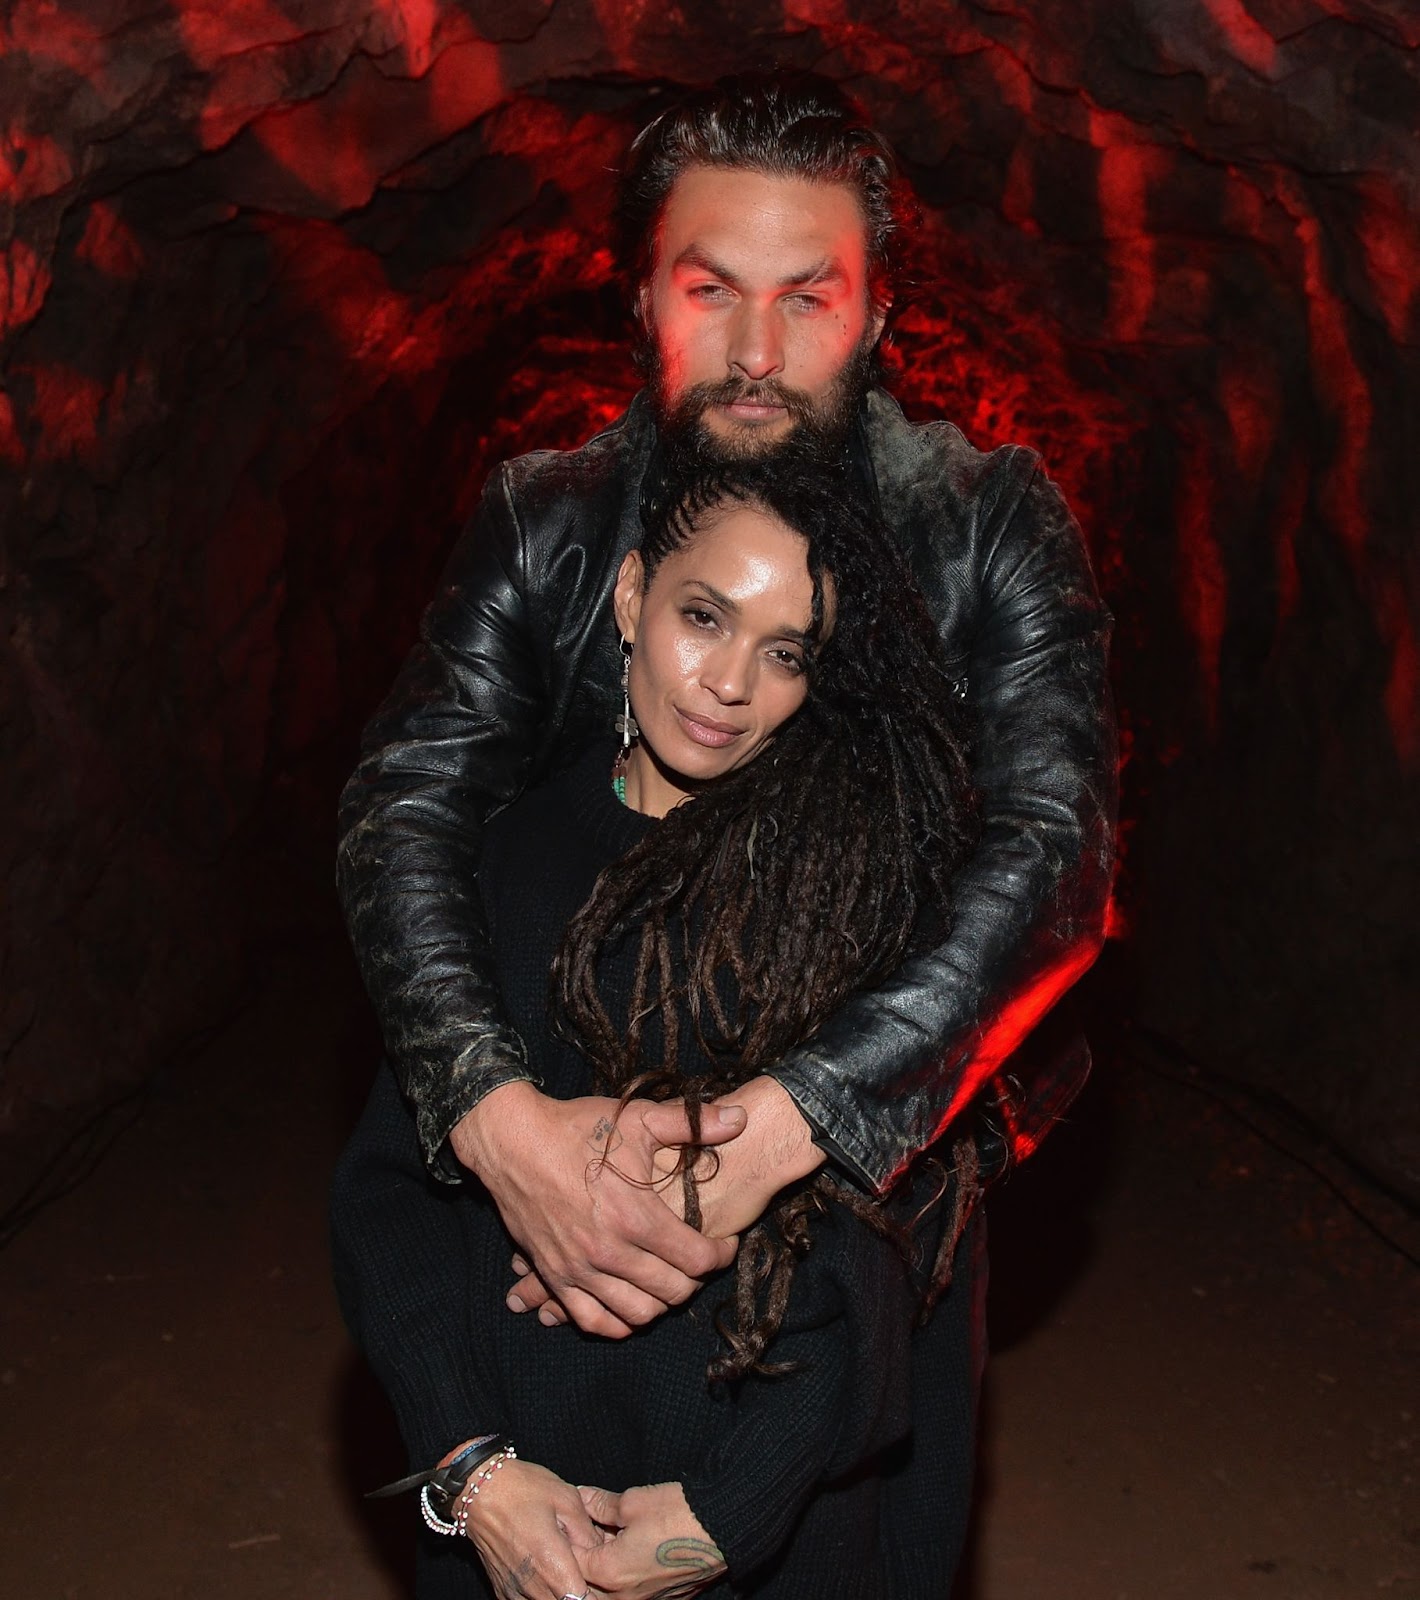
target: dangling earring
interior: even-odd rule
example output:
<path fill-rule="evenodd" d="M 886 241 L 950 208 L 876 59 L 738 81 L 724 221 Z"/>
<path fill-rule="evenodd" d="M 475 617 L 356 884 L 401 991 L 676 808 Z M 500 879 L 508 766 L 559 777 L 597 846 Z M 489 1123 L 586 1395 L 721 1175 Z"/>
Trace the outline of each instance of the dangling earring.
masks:
<path fill-rule="evenodd" d="M 629 753 L 631 741 L 639 736 L 639 727 L 632 711 L 629 696 L 629 668 L 633 645 L 622 635 L 619 643 L 622 655 L 621 684 L 623 700 L 623 709 L 616 719 L 616 731 L 622 736 L 622 746 L 620 760 L 624 761 Z"/>

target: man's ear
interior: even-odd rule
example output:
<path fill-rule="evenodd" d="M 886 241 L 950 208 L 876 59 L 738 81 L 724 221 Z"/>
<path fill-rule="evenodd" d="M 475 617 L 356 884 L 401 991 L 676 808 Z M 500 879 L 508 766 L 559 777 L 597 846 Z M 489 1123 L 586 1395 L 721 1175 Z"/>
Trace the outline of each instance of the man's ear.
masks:
<path fill-rule="evenodd" d="M 619 631 L 628 643 L 634 644 L 641 611 L 645 574 L 644 564 L 640 551 L 633 549 L 626 554 L 619 570 L 613 593 L 614 614 Z"/>
<path fill-rule="evenodd" d="M 872 305 L 871 322 L 873 333 L 873 343 L 875 347 L 882 336 L 886 321 L 892 306 L 892 300 L 890 296 L 880 301 L 875 300 Z"/>

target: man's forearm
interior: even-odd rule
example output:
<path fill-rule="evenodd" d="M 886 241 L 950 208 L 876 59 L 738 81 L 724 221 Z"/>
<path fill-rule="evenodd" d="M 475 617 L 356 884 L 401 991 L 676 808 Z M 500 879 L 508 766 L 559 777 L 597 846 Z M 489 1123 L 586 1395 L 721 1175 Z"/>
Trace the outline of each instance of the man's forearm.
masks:
<path fill-rule="evenodd" d="M 954 883 L 949 936 L 937 950 L 911 959 L 885 985 L 850 999 L 814 1038 L 771 1071 L 809 1121 L 830 1157 L 870 1190 L 883 1191 L 911 1159 L 937 1139 L 1066 989 L 1088 968 L 1101 947 L 1113 868 L 1117 770 L 1116 733 L 1106 665 L 1111 620 L 1099 600 L 1078 531 L 1055 487 L 1037 473 L 1004 531 L 991 541 L 983 569 L 989 584 L 971 653 L 969 706 L 977 721 L 972 773 L 981 798 L 983 829 L 978 846 Z"/>
<path fill-rule="evenodd" d="M 489 1091 L 509 1082 L 533 1078 L 521 1041 L 503 1019 L 476 880 L 476 857 L 465 838 L 478 833 L 475 817 L 451 824 L 448 804 L 438 792 L 408 790 L 386 799 L 350 793 L 366 781 L 363 767 L 347 788 L 346 810 L 359 808 L 358 820 L 345 831 L 338 855 L 337 882 L 357 960 L 402 1087 L 414 1106 L 421 1145 L 438 1176 L 453 1180 L 462 1174 L 445 1144 L 451 1130 Z"/>
<path fill-rule="evenodd" d="M 737 1139 L 716 1149 L 714 1161 L 702 1160 L 703 1167 L 715 1169 L 698 1186 L 702 1230 L 709 1238 L 726 1239 L 742 1233 L 765 1215 L 778 1191 L 814 1173 L 826 1160 L 825 1152 L 814 1140 L 815 1130 L 783 1086 L 768 1076 L 758 1077 L 720 1099 L 718 1105 L 743 1107 L 747 1115 L 745 1130 Z M 671 1171 L 679 1151 L 668 1147 L 658 1159 L 658 1170 Z M 668 1199 L 678 1203 L 679 1192 L 668 1192 Z"/>
<path fill-rule="evenodd" d="M 520 536 L 504 474 L 494 473 L 474 520 L 457 545 L 421 625 L 421 639 L 365 733 L 362 761 L 341 795 L 337 885 L 360 968 L 400 1082 L 415 1108 L 421 1144 L 437 1175 L 453 1180 L 461 1174 L 445 1143 L 450 1130 L 485 1094 L 501 1084 L 531 1077 L 522 1044 L 503 1016 L 478 878 L 483 826 L 491 811 L 513 799 L 527 779 L 545 692 L 527 635 L 518 571 Z"/>

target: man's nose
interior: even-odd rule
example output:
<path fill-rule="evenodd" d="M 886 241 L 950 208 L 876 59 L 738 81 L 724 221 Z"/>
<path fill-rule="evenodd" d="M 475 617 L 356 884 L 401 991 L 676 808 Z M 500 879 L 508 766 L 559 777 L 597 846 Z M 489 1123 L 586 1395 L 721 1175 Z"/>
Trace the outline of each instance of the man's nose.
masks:
<path fill-rule="evenodd" d="M 731 328 L 731 336 L 727 356 L 728 364 L 752 381 L 759 381 L 782 371 L 784 360 L 782 333 L 777 313 L 771 308 L 757 306 L 744 302 L 739 308 Z"/>

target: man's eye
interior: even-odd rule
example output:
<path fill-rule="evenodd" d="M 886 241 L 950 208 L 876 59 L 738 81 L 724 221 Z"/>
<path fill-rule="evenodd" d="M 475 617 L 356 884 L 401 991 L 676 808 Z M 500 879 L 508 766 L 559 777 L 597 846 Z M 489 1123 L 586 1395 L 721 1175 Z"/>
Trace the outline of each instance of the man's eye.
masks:
<path fill-rule="evenodd" d="M 808 294 L 798 294 L 787 297 L 789 302 L 800 310 L 815 311 L 822 308 L 824 302 L 816 296 Z"/>
<path fill-rule="evenodd" d="M 691 298 L 713 302 L 729 295 L 729 290 L 723 285 L 710 283 L 693 286 L 688 292 Z"/>

